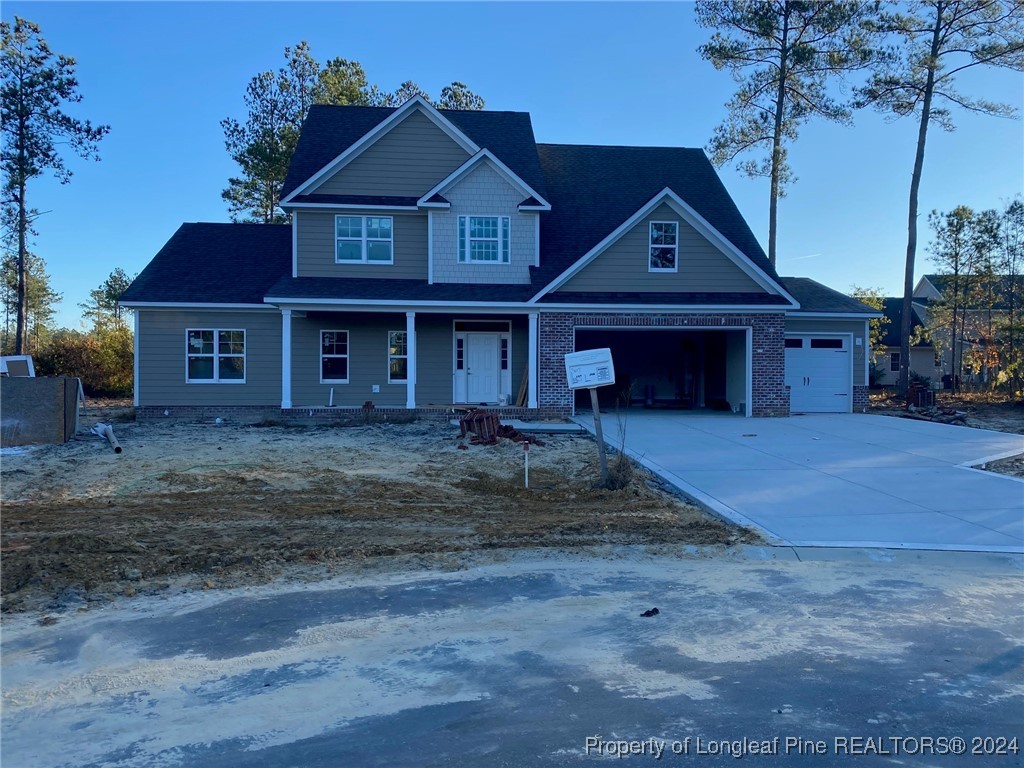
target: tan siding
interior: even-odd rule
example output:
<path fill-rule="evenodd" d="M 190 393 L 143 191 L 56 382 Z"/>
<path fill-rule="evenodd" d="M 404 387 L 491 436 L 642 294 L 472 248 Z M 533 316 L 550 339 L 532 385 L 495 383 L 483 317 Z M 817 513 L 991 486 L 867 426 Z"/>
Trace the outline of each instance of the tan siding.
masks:
<path fill-rule="evenodd" d="M 317 194 L 410 196 L 420 196 L 465 162 L 469 155 L 421 112 L 415 111 L 339 171 L 311 191 Z"/>
<path fill-rule="evenodd" d="M 139 314 L 140 351 L 139 370 L 139 388 L 140 406 L 198 405 L 281 405 L 281 314 L 275 311 L 217 311 L 144 309 Z M 185 383 L 186 330 L 190 328 L 244 329 L 246 333 L 246 384 Z"/>
<path fill-rule="evenodd" d="M 304 210 L 299 213 L 297 237 L 298 251 L 298 276 L 321 277 L 416 279 L 425 280 L 427 276 L 427 216 L 422 214 L 374 211 Z M 394 263 L 389 265 L 373 264 L 335 264 L 335 215 L 389 215 L 393 217 L 393 243 Z"/>
<path fill-rule="evenodd" d="M 865 346 L 867 342 L 864 338 L 865 321 L 856 320 L 832 320 L 825 318 L 800 318 L 796 316 L 788 316 L 786 320 L 785 333 L 816 334 L 838 334 L 849 333 L 853 334 L 853 385 L 866 385 L 865 368 Z M 861 340 L 858 346 L 857 339 Z"/>
<path fill-rule="evenodd" d="M 596 292 L 614 291 L 619 292 L 766 292 L 724 254 L 686 222 L 668 204 L 662 204 L 567 282 L 560 290 L 565 291 Z M 679 221 L 678 273 L 649 273 L 649 225 L 650 221 Z"/>

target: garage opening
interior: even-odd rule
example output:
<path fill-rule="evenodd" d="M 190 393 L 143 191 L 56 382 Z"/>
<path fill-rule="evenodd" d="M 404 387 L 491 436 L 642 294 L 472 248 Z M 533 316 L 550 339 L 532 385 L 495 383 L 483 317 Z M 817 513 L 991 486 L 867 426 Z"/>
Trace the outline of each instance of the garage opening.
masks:
<path fill-rule="evenodd" d="M 601 408 L 613 408 L 618 404 L 641 408 L 728 412 L 746 415 L 748 408 L 747 330 L 689 330 L 648 328 L 626 329 L 577 329 L 575 333 L 575 351 L 606 347 L 611 348 L 616 376 L 616 385 L 597 389 Z M 586 389 L 575 393 L 575 409 L 590 410 L 590 397 Z"/>

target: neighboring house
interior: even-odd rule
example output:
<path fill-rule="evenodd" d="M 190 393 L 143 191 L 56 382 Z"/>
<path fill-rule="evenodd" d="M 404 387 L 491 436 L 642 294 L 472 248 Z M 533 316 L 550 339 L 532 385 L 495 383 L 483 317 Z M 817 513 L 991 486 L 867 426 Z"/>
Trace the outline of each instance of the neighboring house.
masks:
<path fill-rule="evenodd" d="M 629 388 L 634 402 L 667 407 L 728 409 L 755 416 L 860 410 L 867 402 L 867 324 L 874 310 L 806 278 L 779 278 L 701 149 L 536 144 L 527 113 L 437 110 L 418 96 L 397 108 L 313 106 L 308 115 L 283 189 L 281 206 L 292 214 L 291 225 L 183 224 L 123 295 L 122 304 L 136 311 L 136 400 L 139 416 L 223 414 L 228 407 L 306 413 L 334 406 L 408 410 L 449 409 L 455 404 L 484 404 L 528 416 L 567 415 L 576 407 L 565 377 L 563 355 L 578 349 L 611 347 L 618 379 L 605 398 Z"/>
<path fill-rule="evenodd" d="M 939 383 L 948 370 L 948 351 L 945 356 L 933 344 L 929 335 L 922 331 L 926 327 L 927 309 L 923 302 L 913 301 L 912 306 L 912 338 L 918 339 L 910 348 L 910 371 Z M 901 358 L 901 347 L 900 342 L 903 312 L 903 297 L 885 297 L 883 312 L 889 322 L 885 328 L 885 334 L 877 349 L 876 364 L 881 370 L 882 375 L 878 383 L 884 386 L 898 387 Z"/>

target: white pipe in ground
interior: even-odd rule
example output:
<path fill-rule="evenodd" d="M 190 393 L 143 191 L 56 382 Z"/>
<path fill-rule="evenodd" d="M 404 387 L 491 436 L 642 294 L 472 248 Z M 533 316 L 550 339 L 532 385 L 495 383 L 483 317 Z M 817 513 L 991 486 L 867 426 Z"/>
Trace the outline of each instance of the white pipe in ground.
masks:
<path fill-rule="evenodd" d="M 114 435 L 111 425 L 101 423 L 97 423 L 91 431 L 95 434 L 106 439 L 113 448 L 115 453 L 118 454 L 122 453 L 122 448 Z"/>

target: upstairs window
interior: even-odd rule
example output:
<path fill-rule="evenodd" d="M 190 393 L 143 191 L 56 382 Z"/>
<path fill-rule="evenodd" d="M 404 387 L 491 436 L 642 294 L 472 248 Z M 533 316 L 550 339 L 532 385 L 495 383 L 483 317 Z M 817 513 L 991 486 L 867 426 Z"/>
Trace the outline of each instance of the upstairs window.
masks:
<path fill-rule="evenodd" d="M 186 334 L 186 383 L 245 383 L 245 330 L 197 329 L 187 329 Z"/>
<path fill-rule="evenodd" d="M 649 272 L 678 272 L 678 222 L 651 221 L 649 232 Z"/>
<path fill-rule="evenodd" d="M 495 216 L 458 216 L 458 262 L 463 263 L 501 263 L 508 264 L 510 260 L 510 218 Z"/>
<path fill-rule="evenodd" d="M 393 264 L 393 218 L 385 216 L 335 216 L 336 234 L 336 263 L 358 263 Z"/>

